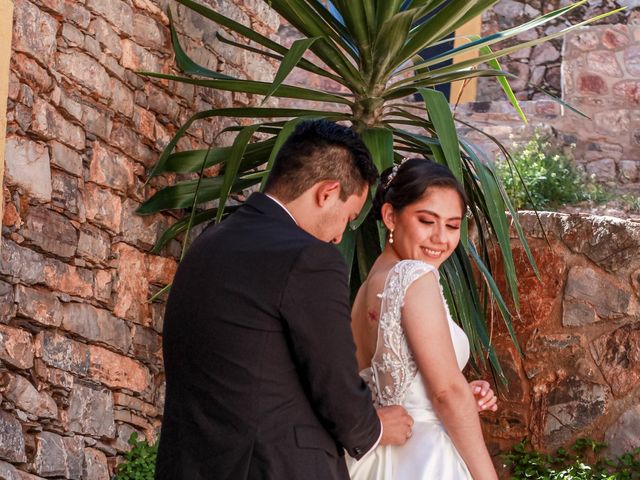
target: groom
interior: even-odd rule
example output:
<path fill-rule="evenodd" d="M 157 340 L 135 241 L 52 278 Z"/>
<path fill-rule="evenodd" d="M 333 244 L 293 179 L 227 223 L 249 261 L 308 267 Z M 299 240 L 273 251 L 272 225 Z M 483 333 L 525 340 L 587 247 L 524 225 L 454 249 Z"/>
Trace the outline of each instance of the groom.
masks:
<path fill-rule="evenodd" d="M 193 244 L 177 271 L 166 309 L 163 343 L 167 390 L 156 472 L 157 480 L 327 480 L 348 479 L 343 451 L 358 459 L 379 443 L 402 444 L 409 437 L 412 420 L 400 406 L 373 409 L 370 392 L 358 375 L 350 326 L 349 295 L 345 262 L 333 244 L 339 242 L 348 222 L 357 218 L 377 173 L 366 147 L 351 129 L 326 121 L 312 121 L 301 123 L 279 152 L 264 193 L 254 193 L 241 208 L 218 226 L 208 228 Z"/>

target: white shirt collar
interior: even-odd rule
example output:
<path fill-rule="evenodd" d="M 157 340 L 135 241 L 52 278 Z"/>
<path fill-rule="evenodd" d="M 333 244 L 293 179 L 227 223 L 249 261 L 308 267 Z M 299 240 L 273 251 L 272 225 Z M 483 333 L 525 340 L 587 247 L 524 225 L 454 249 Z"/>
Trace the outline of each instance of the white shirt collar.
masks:
<path fill-rule="evenodd" d="M 293 219 L 296 224 L 297 226 L 298 224 L 298 223 L 295 218 L 291 213 L 279 200 L 272 196 L 268 194 L 265 194 L 266 196 L 272 200 L 277 204 Z"/>

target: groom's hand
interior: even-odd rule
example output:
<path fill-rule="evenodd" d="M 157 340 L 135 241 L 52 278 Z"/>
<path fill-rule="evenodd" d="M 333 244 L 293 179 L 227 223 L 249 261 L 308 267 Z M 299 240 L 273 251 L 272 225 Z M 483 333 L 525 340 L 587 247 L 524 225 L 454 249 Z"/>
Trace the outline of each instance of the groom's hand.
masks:
<path fill-rule="evenodd" d="M 378 416 L 383 426 L 383 432 L 379 445 L 402 445 L 410 438 L 412 430 L 413 422 L 412 418 L 402 406 L 389 406 L 376 409 Z"/>

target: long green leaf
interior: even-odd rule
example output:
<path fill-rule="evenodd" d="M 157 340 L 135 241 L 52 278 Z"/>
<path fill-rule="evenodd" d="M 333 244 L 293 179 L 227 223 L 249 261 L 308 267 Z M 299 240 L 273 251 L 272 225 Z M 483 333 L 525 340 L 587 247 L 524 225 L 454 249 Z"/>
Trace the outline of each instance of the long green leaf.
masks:
<path fill-rule="evenodd" d="M 371 48 L 372 40 L 371 23 L 374 16 L 372 9 L 371 0 L 366 0 L 355 2 L 348 0 L 334 0 L 332 2 L 342 18 L 344 22 L 346 30 L 348 31 L 360 54 L 362 70 L 365 75 L 368 73 L 370 67 L 369 62 L 371 58 Z"/>
<path fill-rule="evenodd" d="M 302 87 L 286 85 L 279 85 L 272 91 L 273 85 L 267 82 L 263 82 L 248 80 L 228 80 L 218 79 L 206 80 L 152 72 L 138 72 L 139 74 L 150 77 L 159 78 L 215 89 L 237 92 L 264 95 L 272 95 L 278 97 L 308 100 L 320 102 L 328 102 L 349 105 L 353 104 L 351 101 L 342 96 L 323 92 Z"/>
<path fill-rule="evenodd" d="M 227 37 L 222 35 L 218 32 L 216 32 L 216 38 L 222 42 L 239 48 L 248 51 L 270 58 L 274 59 L 279 62 L 284 58 L 283 55 L 271 52 L 254 47 L 253 46 L 234 41 Z M 298 67 L 309 72 L 328 78 L 342 85 L 346 86 L 347 84 L 343 78 L 337 75 L 312 63 L 304 58 L 301 58 L 298 64 Z"/>
<path fill-rule="evenodd" d="M 151 252 L 154 254 L 159 254 L 166 244 L 186 230 L 190 220 L 190 216 L 186 216 L 175 222 L 165 230 L 157 240 Z M 211 208 L 195 214 L 191 222 L 192 226 L 196 226 L 205 222 L 214 220 L 217 215 L 218 208 Z M 238 208 L 237 206 L 227 206 L 225 209 L 225 214 L 230 214 Z"/>
<path fill-rule="evenodd" d="M 348 43 L 353 43 L 350 33 L 345 27 L 327 8 L 321 1 L 317 0 L 307 0 L 308 2 L 318 15 L 337 33 Z"/>
<path fill-rule="evenodd" d="M 390 85 L 388 89 L 383 92 L 382 97 L 387 101 L 399 99 L 418 92 L 418 88 L 432 87 L 438 85 L 475 78 L 484 77 L 500 77 L 505 76 L 511 78 L 518 78 L 514 75 L 505 71 L 498 71 L 491 69 L 461 69 L 442 75 L 422 76 L 411 84 L 406 84 L 398 87 L 397 84 Z"/>
<path fill-rule="evenodd" d="M 278 153 L 285 142 L 298 125 L 300 123 L 305 120 L 310 120 L 318 117 L 306 117 L 298 117 L 288 121 L 282 128 L 276 138 L 273 146 L 271 150 L 267 161 L 266 170 L 270 171 L 272 168 Z M 264 191 L 268 177 L 264 177 L 260 187 L 260 191 Z"/>
<path fill-rule="evenodd" d="M 482 352 L 490 348 L 490 338 L 488 334 L 486 325 L 482 320 L 482 312 L 477 309 L 481 304 L 477 295 L 477 287 L 473 281 L 473 273 L 470 268 L 465 268 L 468 263 L 467 253 L 459 247 L 445 264 L 446 279 L 451 291 L 451 301 L 459 315 L 461 325 L 472 339 L 470 343 L 472 354 L 472 360 L 474 365 L 480 364 L 485 365 L 485 361 Z M 502 369 L 499 363 L 494 367 L 498 370 Z"/>
<path fill-rule="evenodd" d="M 374 189 L 370 189 L 367 198 L 359 215 L 358 218 L 349 224 L 349 229 L 353 230 L 357 230 L 367 218 L 368 218 L 372 208 L 372 203 L 375 193 Z"/>
<path fill-rule="evenodd" d="M 154 213 L 165 210 L 186 208 L 191 206 L 196 190 L 198 183 L 197 179 L 192 181 L 186 181 L 160 190 L 142 204 L 135 212 L 141 215 L 145 215 Z M 222 177 L 203 178 L 200 187 L 200 191 L 198 195 L 199 202 L 207 202 L 219 198 L 222 189 L 223 179 Z M 256 179 L 238 179 L 229 190 L 233 192 L 242 190 L 260 182 Z"/>
<path fill-rule="evenodd" d="M 356 244 L 356 231 L 347 228 L 343 235 L 341 242 L 337 246 L 338 249 L 343 256 L 347 265 L 352 266 L 355 254 Z M 349 283 L 351 280 L 351 273 L 352 269 L 348 269 Z"/>
<path fill-rule="evenodd" d="M 321 43 L 313 47 L 312 51 L 328 65 L 332 66 L 332 60 L 337 59 L 334 55 L 338 53 L 340 65 L 345 60 L 339 50 L 346 52 L 355 60 L 356 54 L 344 33 L 349 33 L 343 28 L 335 28 L 337 21 L 329 21 L 330 15 L 321 14 L 317 2 L 310 2 L 306 0 L 269 0 L 271 7 L 283 16 L 306 37 L 319 37 L 326 40 L 326 44 Z M 351 71 L 356 72 L 350 65 L 344 64 Z"/>
<path fill-rule="evenodd" d="M 541 279 L 540 273 L 538 269 L 537 264 L 526 239 L 524 231 L 519 221 L 517 212 L 509 198 L 501 182 L 496 175 L 495 180 L 500 190 L 506 205 L 513 219 L 512 224 L 515 229 L 522 246 L 533 269 L 538 279 Z M 483 132 L 481 132 L 497 145 L 502 151 L 507 161 L 511 161 L 511 155 L 501 143 L 494 137 Z M 473 151 L 472 146 L 465 141 L 460 142 L 464 150 L 472 155 Z M 537 220 L 545 239 L 549 243 L 543 226 L 537 211 L 535 211 Z M 528 195 L 527 188 L 521 175 L 516 168 L 516 171 Z M 492 172 L 495 177 L 495 171 Z M 466 122 L 460 122 L 464 124 Z M 476 128 L 472 126 L 470 128 Z"/>
<path fill-rule="evenodd" d="M 207 158 L 210 154 L 212 149 L 212 145 L 210 145 L 206 155 L 202 162 L 199 173 L 191 205 L 191 210 L 189 215 L 180 256 L 180 261 L 182 261 L 186 253 L 189 244 L 191 232 L 198 203 L 198 199 L 204 175 L 205 166 L 207 162 Z"/>
<path fill-rule="evenodd" d="M 483 47 L 487 47 L 498 42 L 502 42 L 511 38 L 555 20 L 588 1 L 589 0 L 581 0 L 577 2 L 535 18 L 529 21 L 507 30 L 490 34 L 484 37 L 479 37 L 476 35 L 468 35 L 466 38 L 470 39 L 470 42 L 419 62 L 414 65 L 403 68 L 398 70 L 397 74 L 404 75 L 409 71 L 427 67 L 452 59 L 458 55 L 477 50 Z"/>
<path fill-rule="evenodd" d="M 174 0 L 207 18 L 237 33 L 242 36 L 251 40 L 271 50 L 275 51 L 284 55 L 287 49 L 283 46 L 272 40 L 260 34 L 254 30 L 221 14 L 211 9 L 192 0 Z"/>
<path fill-rule="evenodd" d="M 494 180 L 500 191 L 512 219 L 512 224 L 516 232 L 531 266 L 538 279 L 542 280 L 537 264 L 526 239 L 524 231 L 518 219 L 518 212 L 514 207 L 504 187 L 500 181 L 495 170 L 491 169 L 490 172 L 494 176 Z M 536 216 L 541 227 L 544 236 L 546 239 L 546 234 L 538 216 L 538 212 L 536 210 Z"/>
<path fill-rule="evenodd" d="M 263 105 L 273 93 L 277 91 L 289 74 L 298 63 L 309 47 L 318 40 L 318 36 L 312 38 L 300 39 L 295 41 L 287 53 L 283 58 L 272 85 L 262 102 Z"/>
<path fill-rule="evenodd" d="M 371 155 L 374 163 L 379 172 L 381 172 L 393 165 L 394 161 L 393 134 L 389 129 L 375 128 L 371 128 L 363 131 L 361 136 Z M 375 186 L 369 190 L 366 202 L 358 217 L 350 226 L 353 230 L 359 228 L 368 217 L 372 206 L 372 202 L 375 195 Z"/>
<path fill-rule="evenodd" d="M 380 172 L 393 165 L 393 135 L 390 130 L 381 128 L 369 128 L 361 132 L 361 136 L 371 155 L 374 163 Z"/>
<path fill-rule="evenodd" d="M 437 13 L 422 24 L 416 27 L 411 33 L 411 37 L 400 51 L 395 62 L 392 66 L 392 70 L 403 64 L 407 60 L 417 54 L 427 46 L 445 36 L 450 32 L 455 30 L 453 27 L 457 20 L 464 17 L 465 13 L 471 9 L 474 3 L 485 4 L 491 4 L 493 1 L 485 0 L 476 0 L 472 3 L 467 0 L 451 0 Z"/>
<path fill-rule="evenodd" d="M 346 118 L 344 114 L 337 112 L 329 112 L 317 110 L 290 109 L 282 108 L 237 107 L 239 108 L 228 108 L 214 109 L 202 111 L 195 114 L 186 121 L 176 132 L 163 151 L 158 161 L 149 174 L 146 183 L 159 172 L 166 171 L 166 163 L 169 156 L 173 151 L 179 141 L 190 127 L 195 121 L 213 117 L 254 118 L 272 118 L 276 117 L 285 118 L 289 118 L 299 116 L 309 116 L 318 115 L 328 119 L 339 120 Z"/>
<path fill-rule="evenodd" d="M 158 174 L 166 172 L 185 173 L 195 172 L 199 170 L 203 160 L 207 154 L 207 150 L 202 149 L 198 150 L 192 150 L 172 153 L 165 164 L 165 170 L 156 172 Z M 262 142 L 258 142 L 248 145 L 244 158 L 248 166 L 253 166 L 268 154 L 274 143 L 274 139 L 268 139 Z M 205 168 L 224 162 L 228 157 L 231 151 L 231 147 L 219 147 L 210 149 L 212 150 L 206 161 Z"/>
<path fill-rule="evenodd" d="M 395 69 L 395 63 L 401 50 L 405 45 L 414 19 L 414 15 L 412 11 L 405 11 L 394 15 L 385 22 L 376 38 L 373 48 L 373 56 L 375 59 L 374 69 L 372 75 L 375 76 L 382 74 L 383 79 Z"/>
<path fill-rule="evenodd" d="M 308 6 L 304 0 L 270 0 L 271 7 L 284 16 L 299 30 L 309 37 L 318 37 L 322 39 L 312 45 L 311 50 L 328 66 L 343 77 L 350 86 L 356 87 L 361 84 L 362 78 L 359 71 L 355 67 L 346 57 L 343 52 L 349 51 L 350 46 L 334 35 L 332 29 Z M 333 43 L 338 42 L 340 47 Z"/>
<path fill-rule="evenodd" d="M 181 71 L 187 74 L 203 76 L 208 78 L 219 79 L 233 79 L 233 77 L 213 71 L 202 66 L 193 61 L 186 53 L 181 46 L 175 27 L 170 9 L 168 9 L 168 14 L 170 22 L 170 29 L 172 41 L 172 46 L 175 54 L 176 64 Z"/>
<path fill-rule="evenodd" d="M 446 159 L 446 163 L 458 181 L 462 183 L 463 179 L 462 168 L 460 154 L 460 144 L 451 112 L 449 104 L 441 91 L 420 88 L 420 93 L 424 99 L 428 111 L 429 117 L 434 126 Z"/>
<path fill-rule="evenodd" d="M 371 267 L 377 258 L 381 251 L 380 245 L 379 228 L 376 221 L 370 216 L 365 221 L 357 231 L 356 240 L 356 259 L 361 283 L 365 281 L 369 273 Z"/>
<path fill-rule="evenodd" d="M 376 17 L 376 27 L 380 32 L 388 22 L 395 18 L 399 12 L 404 0 L 387 0 L 389 1 L 379 2 L 375 5 Z M 416 13 L 414 9 L 409 8 L 404 10 L 411 13 L 412 17 Z"/>
<path fill-rule="evenodd" d="M 526 85 L 531 88 L 548 96 L 549 98 L 563 107 L 569 110 L 586 119 L 591 120 L 591 117 L 576 108 L 567 102 L 564 101 L 548 91 L 538 85 L 534 84 L 530 82 L 526 82 Z"/>
<path fill-rule="evenodd" d="M 507 222 L 505 213 L 506 207 L 499 188 L 495 180 L 496 176 L 492 174 L 489 166 L 476 160 L 475 163 L 475 171 L 483 190 L 486 203 L 488 218 L 494 231 L 503 259 L 506 280 L 514 300 L 516 308 L 519 309 L 518 293 L 517 288 L 517 280 L 510 242 L 509 229 Z"/>
<path fill-rule="evenodd" d="M 506 77 L 504 75 L 497 78 L 507 98 L 514 108 L 524 123 L 528 125 L 528 121 Z M 502 71 L 501 65 L 497 59 L 494 59 L 487 62 L 489 66 L 497 71 Z M 480 48 L 480 54 L 489 54 L 493 53 L 492 49 L 487 46 Z"/>
<path fill-rule="evenodd" d="M 504 320 L 505 320 L 505 324 L 514 344 L 517 349 L 519 354 L 522 355 L 515 331 L 510 321 L 508 321 L 511 317 L 507 307 L 491 274 L 478 254 L 472 243 L 467 243 L 467 250 L 471 255 L 490 287 L 494 297 L 496 300 Z"/>
<path fill-rule="evenodd" d="M 218 213 L 216 217 L 216 223 L 219 223 L 222 219 L 226 202 L 233 186 L 238 181 L 237 176 L 240 164 L 248 144 L 257 129 L 260 125 L 251 125 L 244 128 L 236 137 L 232 146 L 231 152 L 229 157 L 225 163 L 225 167 L 222 186 L 219 197 Z"/>
<path fill-rule="evenodd" d="M 599 20 L 624 10 L 624 8 L 620 8 L 602 14 L 566 28 L 560 31 L 547 35 L 543 37 L 499 50 L 490 54 L 485 54 L 451 65 L 432 70 L 427 73 L 419 74 L 414 77 L 414 80 L 419 80 L 428 76 L 448 74 L 454 71 L 458 71 L 465 68 L 470 68 L 474 66 L 509 54 L 524 48 L 531 47 L 556 38 L 563 36 L 572 31 Z M 411 83 L 411 79 L 398 81 L 395 85 Z"/>

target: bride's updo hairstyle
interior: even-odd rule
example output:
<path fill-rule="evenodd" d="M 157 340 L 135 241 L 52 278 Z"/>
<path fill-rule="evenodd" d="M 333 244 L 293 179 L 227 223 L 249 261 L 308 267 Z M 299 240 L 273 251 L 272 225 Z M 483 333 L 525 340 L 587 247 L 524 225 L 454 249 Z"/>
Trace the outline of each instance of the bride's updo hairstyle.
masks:
<path fill-rule="evenodd" d="M 405 207 L 420 199 L 430 187 L 442 187 L 454 189 L 459 195 L 462 205 L 462 215 L 466 212 L 468 201 L 463 188 L 448 167 L 430 160 L 421 158 L 413 158 L 405 161 L 401 164 L 388 168 L 382 172 L 379 185 L 374 198 L 372 207 L 374 216 L 377 220 L 382 220 L 381 209 L 384 203 L 390 203 L 395 211 L 400 211 Z"/>

